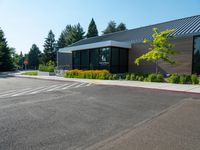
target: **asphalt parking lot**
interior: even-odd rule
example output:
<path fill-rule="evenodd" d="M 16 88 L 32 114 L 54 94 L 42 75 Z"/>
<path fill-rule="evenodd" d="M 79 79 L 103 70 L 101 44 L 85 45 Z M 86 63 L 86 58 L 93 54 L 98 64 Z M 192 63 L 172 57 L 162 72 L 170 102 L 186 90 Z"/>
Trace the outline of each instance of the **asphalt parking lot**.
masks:
<path fill-rule="evenodd" d="M 197 99 L 199 95 L 195 95 L 180 93 L 154 90 L 150 90 L 139 88 L 123 87 L 113 86 L 91 85 L 85 86 L 71 82 L 45 81 L 46 80 L 27 79 L 11 77 L 5 78 L 0 78 L 0 149 L 1 150 L 23 150 L 32 149 L 37 150 L 41 149 L 46 150 L 79 149 L 83 150 L 93 146 L 94 145 L 120 134 L 130 129 L 134 129 L 136 125 L 152 119 L 176 105 L 177 105 L 186 99 Z M 51 86 L 56 85 L 60 87 L 65 84 L 70 87 L 63 89 L 59 88 L 55 90 L 51 90 Z M 18 93 L 10 96 L 1 96 L 4 92 L 9 95 L 9 91 L 17 89 Z M 34 94 L 34 90 L 45 86 L 50 88 Z M 25 89 L 29 87 L 28 93 L 25 91 L 20 95 L 21 90 Z M 32 94 L 29 94 L 31 90 Z"/>

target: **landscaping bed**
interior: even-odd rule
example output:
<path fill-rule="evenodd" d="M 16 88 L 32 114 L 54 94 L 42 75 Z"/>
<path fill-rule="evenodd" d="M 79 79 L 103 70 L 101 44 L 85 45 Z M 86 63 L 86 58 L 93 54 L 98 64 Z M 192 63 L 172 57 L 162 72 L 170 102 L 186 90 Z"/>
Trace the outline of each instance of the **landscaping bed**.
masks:
<path fill-rule="evenodd" d="M 111 74 L 109 71 L 105 70 L 69 70 L 71 71 L 66 71 L 64 75 L 65 78 L 77 78 L 88 79 L 92 79 L 111 80 L 128 80 L 135 81 L 154 82 L 163 82 L 181 84 L 198 84 L 200 83 L 200 79 L 198 76 L 194 74 L 190 75 L 183 75 L 173 74 L 168 77 L 165 77 L 161 74 L 150 74 L 134 73 L 116 74 Z"/>

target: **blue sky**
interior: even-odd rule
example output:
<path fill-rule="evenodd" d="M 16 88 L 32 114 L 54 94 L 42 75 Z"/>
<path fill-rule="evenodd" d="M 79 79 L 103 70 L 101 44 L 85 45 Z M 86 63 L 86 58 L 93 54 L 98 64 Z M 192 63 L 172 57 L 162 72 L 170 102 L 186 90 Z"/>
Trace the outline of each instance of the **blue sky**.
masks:
<path fill-rule="evenodd" d="M 92 17 L 95 19 L 98 29 L 100 33 L 107 25 L 110 20 L 114 20 L 118 23 L 122 22 L 126 23 L 126 24 L 129 29 L 148 25 L 176 19 L 200 14 L 200 0 L 131 0 L 124 0 L 122 1 L 114 0 L 49 0 L 0 0 L 0 26 L 5 33 L 9 46 L 15 47 L 18 53 L 21 51 L 25 53 L 29 51 L 30 48 L 33 43 L 37 44 L 42 51 L 43 47 L 44 40 L 47 35 L 49 30 L 52 29 L 57 39 L 61 32 L 67 24 L 75 24 L 80 23 L 86 32 L 89 23 Z"/>

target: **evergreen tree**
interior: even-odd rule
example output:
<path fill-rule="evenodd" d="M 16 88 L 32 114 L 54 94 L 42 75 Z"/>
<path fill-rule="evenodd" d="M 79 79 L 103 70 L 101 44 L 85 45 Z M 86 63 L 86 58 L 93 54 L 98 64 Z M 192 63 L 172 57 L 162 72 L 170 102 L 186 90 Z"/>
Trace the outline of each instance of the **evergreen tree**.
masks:
<path fill-rule="evenodd" d="M 79 22 L 78 24 L 73 27 L 72 30 L 72 34 L 71 32 L 72 38 L 72 43 L 74 43 L 82 39 L 83 39 L 83 35 L 86 33 L 83 31 L 83 29 L 80 24 Z"/>
<path fill-rule="evenodd" d="M 36 44 L 33 44 L 28 54 L 29 68 L 30 69 L 37 69 L 40 63 L 40 56 L 41 52 L 37 46 Z"/>
<path fill-rule="evenodd" d="M 11 57 L 14 69 L 19 69 L 20 68 L 19 63 L 19 56 L 16 52 L 15 48 L 10 47 L 12 48 L 10 48 Z"/>
<path fill-rule="evenodd" d="M 110 21 L 108 24 L 108 25 L 104 31 L 103 30 L 103 34 L 106 34 L 115 32 L 127 30 L 126 25 L 124 23 L 120 23 L 117 27 L 117 23 L 116 25 L 115 21 Z"/>
<path fill-rule="evenodd" d="M 93 18 L 92 19 L 89 25 L 88 29 L 87 38 L 98 36 L 98 32 L 96 24 Z"/>
<path fill-rule="evenodd" d="M 103 30 L 103 34 L 107 34 L 110 33 L 117 32 L 116 26 L 116 22 L 114 21 L 110 21 L 108 24 L 108 25 L 104 31 Z"/>
<path fill-rule="evenodd" d="M 55 63 L 56 59 L 56 45 L 55 36 L 52 31 L 51 29 L 48 34 L 48 36 L 45 40 L 44 47 L 44 56 L 43 60 L 44 58 L 44 63 L 46 63 L 50 61 L 54 61 Z"/>
<path fill-rule="evenodd" d="M 23 68 L 24 57 L 22 52 L 21 50 L 19 57 L 19 60 L 18 65 L 20 69 L 24 69 Z"/>
<path fill-rule="evenodd" d="M 117 31 L 122 31 L 127 30 L 126 25 L 124 23 L 120 23 L 117 27 Z"/>
<path fill-rule="evenodd" d="M 4 36 L 4 33 L 2 29 L 0 27 L 0 71 L 9 71 L 14 69 L 14 67 L 11 53 L 11 49 L 8 47 L 6 39 Z"/>
<path fill-rule="evenodd" d="M 57 46 L 58 50 L 59 48 L 63 48 L 66 47 L 65 37 L 64 32 L 62 32 L 57 42 Z"/>
<path fill-rule="evenodd" d="M 58 50 L 60 48 L 62 48 L 68 46 L 84 38 L 84 33 L 83 29 L 79 23 L 78 24 L 73 26 L 71 25 L 67 25 L 65 29 L 62 32 L 57 43 Z"/>

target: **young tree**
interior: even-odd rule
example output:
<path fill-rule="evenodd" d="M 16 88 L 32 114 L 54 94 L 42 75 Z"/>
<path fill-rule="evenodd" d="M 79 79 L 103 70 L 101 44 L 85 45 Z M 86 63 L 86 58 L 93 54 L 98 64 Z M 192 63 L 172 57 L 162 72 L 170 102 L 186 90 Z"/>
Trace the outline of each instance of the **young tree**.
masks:
<path fill-rule="evenodd" d="M 87 38 L 98 36 L 98 32 L 96 24 L 93 18 L 92 19 L 89 25 L 88 29 Z"/>
<path fill-rule="evenodd" d="M 37 69 L 40 63 L 41 52 L 37 46 L 36 44 L 33 44 L 28 54 L 29 68 L 30 69 Z"/>
<path fill-rule="evenodd" d="M 11 49 L 8 47 L 6 39 L 4 36 L 4 33 L 2 29 L 0 27 L 0 71 L 9 71 L 14 69 L 14 67 L 12 57 Z"/>
<path fill-rule="evenodd" d="M 127 30 L 126 25 L 124 23 L 120 23 L 117 27 L 117 31 L 122 31 Z"/>
<path fill-rule="evenodd" d="M 48 36 L 45 40 L 44 47 L 44 56 L 43 60 L 44 58 L 44 63 L 46 63 L 50 61 L 54 61 L 55 63 L 56 59 L 56 45 L 55 36 L 52 31 L 51 29 L 48 34 Z"/>
<path fill-rule="evenodd" d="M 10 50 L 12 61 L 14 69 L 19 69 L 20 67 L 19 63 L 20 55 L 17 54 L 15 48 L 11 47 Z"/>
<path fill-rule="evenodd" d="M 167 30 L 160 32 L 159 31 L 157 28 L 155 28 L 153 29 L 154 33 L 152 36 L 152 41 L 150 41 L 146 39 L 144 39 L 144 43 L 150 45 L 149 52 L 148 52 L 145 54 L 144 54 L 135 60 L 135 62 L 138 66 L 140 64 L 141 60 L 151 61 L 155 62 L 156 66 L 156 73 L 158 73 L 158 61 L 161 60 L 165 61 L 171 64 L 175 64 L 176 62 L 169 57 L 172 56 L 176 54 L 176 53 L 173 49 L 174 45 L 173 45 L 168 42 L 168 38 L 170 34 L 171 33 L 175 31 L 174 29 L 168 30 Z M 172 36 L 171 38 L 173 38 Z"/>
<path fill-rule="evenodd" d="M 103 30 L 103 34 L 107 34 L 110 33 L 117 32 L 116 26 L 116 22 L 114 21 L 110 21 L 108 24 L 108 25 L 104 31 Z"/>

